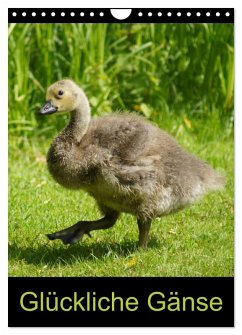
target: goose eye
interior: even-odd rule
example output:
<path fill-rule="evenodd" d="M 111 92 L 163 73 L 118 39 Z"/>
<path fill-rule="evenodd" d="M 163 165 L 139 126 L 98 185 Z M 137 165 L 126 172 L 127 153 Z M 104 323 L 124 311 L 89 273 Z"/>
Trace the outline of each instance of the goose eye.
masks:
<path fill-rule="evenodd" d="M 65 93 L 61 90 L 59 90 L 58 93 L 59 96 L 61 96 Z"/>

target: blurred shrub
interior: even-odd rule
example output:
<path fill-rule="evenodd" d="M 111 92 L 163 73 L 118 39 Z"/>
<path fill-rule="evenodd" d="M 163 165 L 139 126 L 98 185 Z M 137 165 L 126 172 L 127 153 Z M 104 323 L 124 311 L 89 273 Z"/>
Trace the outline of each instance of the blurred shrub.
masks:
<path fill-rule="evenodd" d="M 177 113 L 185 108 L 188 117 L 207 117 L 211 111 L 219 113 L 219 117 L 231 119 L 233 114 L 234 64 L 233 31 L 233 25 L 227 24 L 10 24 L 9 29 L 9 124 L 10 132 L 32 134 L 34 129 L 44 133 L 54 127 L 62 126 L 64 118 L 51 118 L 43 123 L 37 118 L 35 113 L 44 101 L 45 90 L 52 82 L 65 77 L 69 77 L 77 81 L 85 90 L 91 103 L 93 114 L 99 115 L 116 110 L 124 109 L 138 112 L 155 121 L 161 113 Z"/>

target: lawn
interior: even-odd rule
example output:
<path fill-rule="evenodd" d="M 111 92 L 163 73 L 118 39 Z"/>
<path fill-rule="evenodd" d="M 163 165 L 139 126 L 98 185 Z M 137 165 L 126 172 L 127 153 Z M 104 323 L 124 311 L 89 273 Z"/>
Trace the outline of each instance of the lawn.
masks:
<path fill-rule="evenodd" d="M 16 276 L 233 276 L 233 259 L 234 251 L 233 220 L 234 216 L 233 207 L 233 140 L 230 134 L 226 134 L 216 119 L 206 120 L 189 120 L 169 118 L 163 124 L 157 119 L 160 126 L 172 133 L 185 148 L 207 161 L 216 168 L 220 168 L 226 173 L 227 183 L 224 191 L 210 194 L 194 205 L 184 210 L 172 215 L 157 219 L 152 224 L 149 247 L 145 251 L 137 249 L 138 230 L 135 218 L 129 215 L 123 214 L 115 226 L 108 230 L 94 231 L 91 239 L 85 235 L 80 243 L 70 246 L 63 245 L 61 241 L 49 241 L 45 234 L 64 228 L 80 220 L 97 219 L 100 215 L 93 199 L 81 191 L 69 191 L 56 184 L 49 175 L 46 166 L 45 155 L 52 138 L 41 137 L 35 138 L 10 136 L 9 141 L 9 276 Z"/>

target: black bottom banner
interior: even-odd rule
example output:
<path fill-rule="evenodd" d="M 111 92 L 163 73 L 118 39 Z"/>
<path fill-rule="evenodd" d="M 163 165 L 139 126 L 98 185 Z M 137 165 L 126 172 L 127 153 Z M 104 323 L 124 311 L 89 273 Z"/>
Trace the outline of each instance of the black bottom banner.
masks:
<path fill-rule="evenodd" d="M 9 277 L 9 327 L 16 327 L 114 327 L 225 327 L 234 327 L 234 278 L 121 278 L 21 278 Z"/>

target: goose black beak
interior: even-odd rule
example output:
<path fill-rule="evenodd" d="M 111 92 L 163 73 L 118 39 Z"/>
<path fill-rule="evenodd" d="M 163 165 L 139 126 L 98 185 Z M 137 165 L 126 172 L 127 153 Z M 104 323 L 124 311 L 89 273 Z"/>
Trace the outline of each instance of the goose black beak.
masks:
<path fill-rule="evenodd" d="M 52 114 L 56 112 L 57 112 L 58 108 L 53 105 L 51 101 L 52 100 L 48 100 L 41 108 L 39 111 L 39 114 L 42 115 Z"/>

